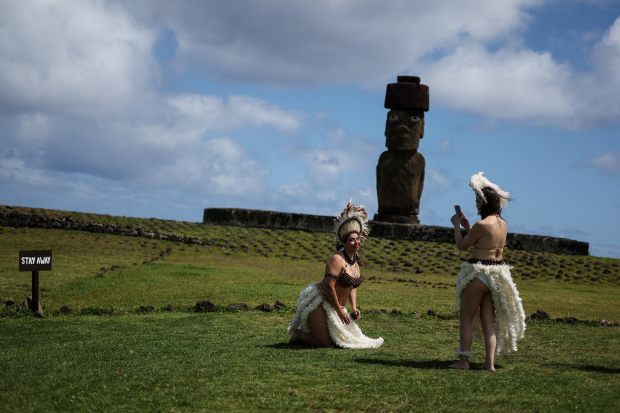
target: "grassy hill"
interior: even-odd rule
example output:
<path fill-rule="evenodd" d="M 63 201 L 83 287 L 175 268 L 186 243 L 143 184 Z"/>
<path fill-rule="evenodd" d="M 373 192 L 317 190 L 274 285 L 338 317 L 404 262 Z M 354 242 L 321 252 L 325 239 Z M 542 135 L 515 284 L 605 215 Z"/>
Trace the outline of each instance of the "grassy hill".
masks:
<path fill-rule="evenodd" d="M 135 218 L 40 209 L 9 207 L 11 211 L 135 228 L 158 234 L 177 234 L 201 239 L 200 245 L 153 239 L 57 229 L 0 227 L 0 299 L 20 301 L 28 295 L 29 273 L 17 272 L 18 251 L 28 249 L 53 249 L 53 272 L 41 272 L 42 303 L 54 312 L 64 305 L 74 308 L 91 306 L 110 307 L 129 312 L 141 306 L 191 305 L 199 300 L 208 299 L 223 306 L 238 300 L 257 305 L 270 300 L 280 300 L 290 306 L 295 306 L 299 289 L 308 283 L 320 280 L 324 271 L 324 264 L 333 252 L 332 234 L 208 225 L 200 223 Z M 453 290 L 460 263 L 469 257 L 469 252 L 459 252 L 452 244 L 405 241 L 394 241 L 369 237 L 360 254 L 371 264 L 362 273 L 367 281 L 360 304 L 363 309 L 396 309 L 404 312 L 451 311 L 455 309 Z M 513 274 L 523 297 L 527 314 L 542 309 L 557 317 L 619 320 L 620 260 L 587 256 L 567 256 L 545 253 L 506 250 L 505 259 L 514 267 Z M 204 280 L 187 281 L 183 294 L 169 295 L 169 283 L 179 283 L 174 274 L 176 266 L 201 268 L 206 265 L 234 269 L 235 277 L 226 283 L 255 284 L 263 272 L 289 283 L 289 288 L 264 288 L 262 293 L 243 289 L 247 294 L 227 292 L 227 288 L 205 289 Z M 127 282 L 138 288 L 137 280 L 155 277 L 164 267 L 168 282 L 140 293 L 140 298 L 131 295 Z M 67 294 L 78 290 L 81 294 Z"/>
<path fill-rule="evenodd" d="M 207 225 L 193 223 L 13 207 L 9 211 L 140 228 L 147 232 L 185 235 L 199 239 L 201 244 L 61 229 L 0 227 L 0 300 L 16 303 L 0 309 L 0 359 L 3 370 L 0 391 L 2 411 L 189 411 L 455 411 L 619 411 L 617 393 L 620 383 L 619 327 L 602 327 L 599 318 L 620 321 L 618 259 L 507 251 L 527 315 L 541 309 L 552 315 L 549 321 L 528 320 L 526 335 L 517 352 L 497 357 L 497 373 L 448 371 L 458 344 L 458 321 L 451 313 L 455 310 L 454 285 L 460 263 L 468 257 L 449 244 L 369 239 L 361 253 L 371 264 L 361 272 L 365 280 L 358 293 L 362 330 L 371 337 L 383 337 L 386 343 L 377 350 L 310 349 L 299 345 L 288 345 L 286 332 L 303 286 L 322 279 L 326 260 L 334 251 L 330 234 Z M 30 293 L 30 273 L 17 271 L 19 250 L 52 249 L 54 270 L 40 273 L 41 300 L 47 318 L 35 319 L 30 312 L 18 312 L 19 305 Z M 217 305 L 212 313 L 194 312 L 197 301 L 208 300 Z M 270 313 L 252 309 L 257 305 L 279 301 L 285 306 Z M 484 348 L 474 342 L 473 366 L 482 363 Z M 248 303 L 249 310 L 229 309 L 232 303 Z M 567 324 L 567 317 L 590 322 Z M 427 315 L 431 309 L 440 317 Z"/>

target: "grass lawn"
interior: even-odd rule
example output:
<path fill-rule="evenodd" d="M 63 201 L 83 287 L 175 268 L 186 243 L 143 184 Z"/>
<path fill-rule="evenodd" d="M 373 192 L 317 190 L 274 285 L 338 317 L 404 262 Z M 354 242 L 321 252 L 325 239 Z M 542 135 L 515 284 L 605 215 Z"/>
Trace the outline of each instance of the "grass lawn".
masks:
<path fill-rule="evenodd" d="M 620 329 L 548 323 L 531 323 L 517 353 L 497 358 L 497 373 L 448 370 L 457 342 L 456 321 L 385 315 L 364 316 L 360 323 L 368 335 L 385 337 L 386 343 L 378 350 L 311 349 L 298 345 L 288 345 L 285 330 L 291 314 L 248 311 L 237 313 L 178 313 L 125 316 L 62 316 L 45 319 L 22 318 L 3 320 L 0 341 L 3 379 L 0 383 L 0 398 L 5 411 L 367 411 L 558 411 L 619 411 L 620 357 L 617 352 Z M 473 365 L 482 363 L 482 345 L 475 343 Z"/>
<path fill-rule="evenodd" d="M 361 271 L 366 281 L 360 288 L 358 300 L 363 314 L 360 324 L 366 335 L 385 338 L 385 344 L 378 350 L 311 349 L 287 343 L 286 331 L 302 287 L 320 279 L 332 247 L 329 235 L 212 226 L 190 223 L 88 215 L 92 219 L 155 227 L 202 237 L 206 244 L 197 246 L 164 241 L 62 230 L 0 227 L 0 299 L 18 303 L 0 310 L 0 411 L 487 411 L 620 411 L 617 394 L 620 387 L 620 327 L 530 321 L 518 352 L 497 358 L 497 373 L 449 371 L 458 342 L 458 320 L 411 316 L 432 309 L 443 315 L 455 310 L 454 285 L 459 265 L 464 256 L 449 244 L 372 240 L 365 245 L 363 253 L 372 265 Z M 620 321 L 619 260 L 512 251 L 508 254 L 527 315 L 541 308 L 554 317 Z M 53 271 L 40 273 L 41 300 L 47 318 L 39 319 L 15 309 L 30 292 L 30 273 L 17 272 L 18 250 L 53 249 Z M 286 308 L 268 313 L 255 310 L 228 310 L 227 304 L 245 302 L 251 307 L 267 302 L 273 305 L 279 299 Z M 194 313 L 195 302 L 208 299 L 219 307 L 213 313 Z M 473 365 L 482 364 L 483 345 L 475 343 Z M 387 314 L 371 314 L 370 309 L 387 310 Z M 65 305 L 72 310 L 68 315 L 59 310 Z M 140 308 L 153 306 L 152 313 Z M 390 314 L 393 308 L 404 314 Z"/>

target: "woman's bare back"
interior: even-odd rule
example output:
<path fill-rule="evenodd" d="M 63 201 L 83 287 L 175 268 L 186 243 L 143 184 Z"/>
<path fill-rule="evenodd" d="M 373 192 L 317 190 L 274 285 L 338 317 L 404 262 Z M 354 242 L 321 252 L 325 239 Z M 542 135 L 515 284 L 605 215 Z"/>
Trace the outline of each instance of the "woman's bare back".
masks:
<path fill-rule="evenodd" d="M 502 218 L 497 215 L 490 215 L 487 217 L 477 222 L 472 229 L 479 237 L 474 244 L 473 257 L 483 259 L 490 259 L 503 260 L 503 250 L 506 243 L 507 233 L 507 224 Z"/>

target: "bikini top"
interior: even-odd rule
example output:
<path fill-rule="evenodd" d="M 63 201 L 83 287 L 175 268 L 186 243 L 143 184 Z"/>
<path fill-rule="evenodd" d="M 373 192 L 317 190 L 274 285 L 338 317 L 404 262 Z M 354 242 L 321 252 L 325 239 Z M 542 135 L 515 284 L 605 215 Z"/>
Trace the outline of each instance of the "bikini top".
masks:
<path fill-rule="evenodd" d="M 336 254 L 345 261 L 344 267 L 340 275 L 336 276 L 329 273 L 325 273 L 325 276 L 335 278 L 337 283 L 342 287 L 347 288 L 351 287 L 355 288 L 359 287 L 362 283 L 362 275 L 356 278 L 351 276 L 347 273 L 347 269 L 348 265 L 347 264 L 351 265 L 351 262 L 347 261 L 344 257 L 340 256 L 340 254 Z M 357 261 L 357 255 L 355 259 Z"/>
<path fill-rule="evenodd" d="M 487 251 L 496 250 L 495 258 L 499 257 L 500 251 L 502 251 L 508 247 L 503 246 L 505 247 L 486 248 L 482 248 L 474 246 L 474 249 L 484 250 Z"/>
<path fill-rule="evenodd" d="M 352 287 L 355 289 L 359 287 L 363 281 L 361 276 L 356 278 L 351 276 L 343 270 L 343 272 L 338 276 L 326 273 L 325 276 L 335 278 L 340 285 L 345 288 Z"/>

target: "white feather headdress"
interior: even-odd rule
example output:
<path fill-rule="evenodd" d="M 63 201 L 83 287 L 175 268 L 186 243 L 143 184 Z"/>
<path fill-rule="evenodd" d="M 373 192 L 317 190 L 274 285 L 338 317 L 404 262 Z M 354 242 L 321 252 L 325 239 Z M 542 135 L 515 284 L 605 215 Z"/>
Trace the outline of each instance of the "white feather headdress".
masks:
<path fill-rule="evenodd" d="M 491 182 L 485 177 L 483 175 L 484 172 L 480 172 L 477 174 L 472 175 L 469 184 L 479 197 L 486 203 L 487 201 L 482 191 L 483 188 L 488 187 L 496 191 L 500 198 L 500 205 L 502 209 L 508 206 L 509 198 L 510 193 L 506 191 L 502 191 L 499 186 Z"/>
<path fill-rule="evenodd" d="M 365 236 L 369 234 L 370 230 L 368 227 L 368 215 L 363 205 L 355 206 L 351 204 L 352 198 L 343 212 L 334 219 L 334 235 L 337 244 L 343 244 L 343 238 L 349 237 L 347 236 L 356 231 L 359 234 L 361 242 L 365 240 Z"/>

